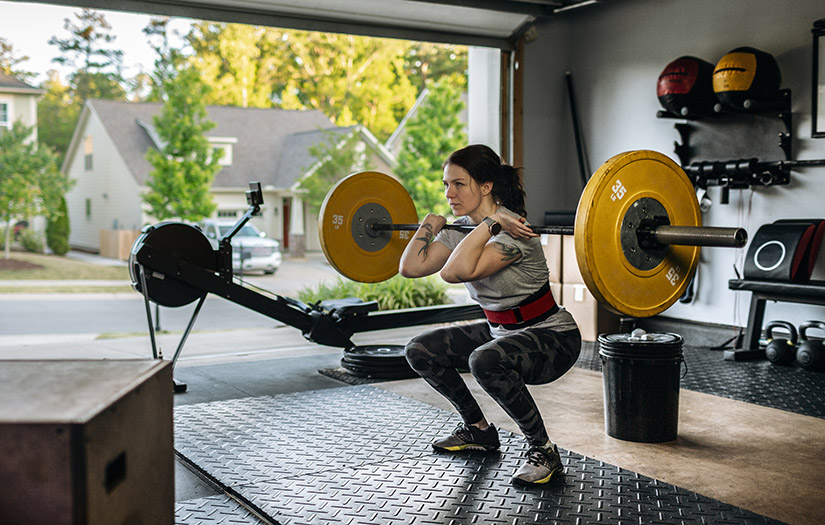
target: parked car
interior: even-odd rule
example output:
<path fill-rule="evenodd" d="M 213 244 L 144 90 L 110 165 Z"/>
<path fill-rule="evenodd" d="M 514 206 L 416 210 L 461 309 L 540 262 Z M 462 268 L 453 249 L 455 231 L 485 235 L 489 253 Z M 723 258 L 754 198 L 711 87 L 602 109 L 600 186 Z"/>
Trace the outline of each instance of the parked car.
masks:
<path fill-rule="evenodd" d="M 267 238 L 265 233 L 261 232 L 251 223 L 246 223 L 231 241 L 233 249 L 232 254 L 233 271 L 238 272 L 262 271 L 266 274 L 274 274 L 282 262 L 282 257 L 279 240 Z M 209 219 L 200 223 L 200 227 L 209 239 L 214 241 L 217 247 L 217 241 L 231 230 L 236 221 Z"/>

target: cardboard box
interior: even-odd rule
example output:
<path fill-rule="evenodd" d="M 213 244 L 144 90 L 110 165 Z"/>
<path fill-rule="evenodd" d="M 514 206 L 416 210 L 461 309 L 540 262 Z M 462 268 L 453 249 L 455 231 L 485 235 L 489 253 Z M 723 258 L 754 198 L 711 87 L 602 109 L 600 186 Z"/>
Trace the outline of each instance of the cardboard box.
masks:
<path fill-rule="evenodd" d="M 172 409 L 172 362 L 155 360 L 0 361 L 0 444 L 0 520 L 4 523 L 93 524 L 138 523 L 171 525 L 174 521 L 174 459 Z"/>
<path fill-rule="evenodd" d="M 618 333 L 620 328 L 620 317 L 616 314 L 607 310 L 599 304 L 584 284 L 574 284 L 564 283 L 562 286 L 561 303 L 573 316 L 582 334 L 582 341 L 596 341 L 600 333 Z"/>
<path fill-rule="evenodd" d="M 567 284 L 583 284 L 584 281 L 577 263 L 574 236 L 564 235 L 562 241 L 562 283 Z"/>
<path fill-rule="evenodd" d="M 550 289 L 554 299 L 556 303 L 560 305 L 562 298 L 562 284 L 557 282 L 552 282 L 551 280 L 550 285 Z"/>
<path fill-rule="evenodd" d="M 553 235 L 541 234 L 541 242 L 549 273 L 549 278 L 550 282 L 560 283 L 562 276 L 562 236 L 558 235 Z"/>

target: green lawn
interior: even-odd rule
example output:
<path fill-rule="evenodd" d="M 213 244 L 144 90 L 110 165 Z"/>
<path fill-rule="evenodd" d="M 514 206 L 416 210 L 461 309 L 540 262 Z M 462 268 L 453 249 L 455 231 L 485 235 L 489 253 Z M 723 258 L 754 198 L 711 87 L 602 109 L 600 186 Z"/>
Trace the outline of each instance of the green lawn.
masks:
<path fill-rule="evenodd" d="M 0 251 L 0 280 L 118 280 L 129 281 L 129 274 L 126 266 L 104 266 L 70 259 L 58 256 L 12 251 L 9 259 L 35 264 L 39 268 L 7 269 L 3 263 L 4 254 Z"/>

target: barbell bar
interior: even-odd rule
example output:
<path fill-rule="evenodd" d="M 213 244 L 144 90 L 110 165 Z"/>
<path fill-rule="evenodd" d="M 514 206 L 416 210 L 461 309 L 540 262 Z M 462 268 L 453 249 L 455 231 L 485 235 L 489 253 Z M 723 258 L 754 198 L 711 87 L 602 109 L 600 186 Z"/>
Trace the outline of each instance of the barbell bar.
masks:
<path fill-rule="evenodd" d="M 682 296 L 698 266 L 699 246 L 742 247 L 748 242 L 745 229 L 701 226 L 701 213 L 693 185 L 682 169 L 668 157 L 655 151 L 641 150 L 621 153 L 606 161 L 592 176 L 579 199 L 574 226 L 535 226 L 536 233 L 573 236 L 576 260 L 584 283 L 598 301 L 613 312 L 636 317 L 652 316 L 664 311 Z M 344 276 L 359 282 L 380 282 L 395 275 L 404 249 L 418 227 L 418 217 L 412 199 L 398 180 L 381 172 L 367 171 L 346 176 L 329 192 L 321 208 L 318 226 L 322 249 L 331 265 Z M 470 230 L 473 226 L 448 223 L 447 229 Z"/>
<path fill-rule="evenodd" d="M 748 239 L 746 230 L 739 228 L 657 225 L 659 226 L 640 227 L 636 232 L 638 236 L 646 238 L 664 246 L 675 245 L 725 247 L 741 248 L 746 245 Z M 401 224 L 369 222 L 365 225 L 366 231 L 417 231 L 421 224 Z M 540 226 L 530 225 L 529 227 L 534 233 L 556 235 L 575 235 L 575 230 L 574 226 L 554 225 L 544 225 Z M 469 233 L 477 226 L 449 223 L 444 225 L 442 229 L 461 231 Z"/>

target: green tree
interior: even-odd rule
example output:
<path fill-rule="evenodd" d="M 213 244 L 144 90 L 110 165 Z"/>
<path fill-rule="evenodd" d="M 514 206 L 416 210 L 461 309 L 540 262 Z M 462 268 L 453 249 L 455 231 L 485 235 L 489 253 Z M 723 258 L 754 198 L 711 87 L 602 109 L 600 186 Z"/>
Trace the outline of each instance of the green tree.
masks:
<path fill-rule="evenodd" d="M 405 71 L 404 54 L 408 45 L 406 41 L 248 26 L 244 25 L 205 22 L 194 25 L 187 39 L 194 52 L 190 59 L 207 83 L 214 87 L 207 103 L 251 107 L 278 107 L 298 110 L 319 109 L 339 126 L 363 125 L 381 140 L 386 140 L 415 100 L 418 91 L 410 82 Z"/>
<path fill-rule="evenodd" d="M 93 98 L 117 100 L 123 100 L 125 95 L 122 74 L 123 51 L 107 47 L 117 38 L 110 32 L 112 28 L 101 13 L 88 9 L 83 9 L 79 14 L 75 13 L 76 22 L 68 18 L 64 19 L 64 29 L 70 33 L 68 38 L 61 39 L 55 36 L 50 38 L 49 44 L 57 46 L 62 55 L 53 59 L 54 62 L 74 68 L 74 72 L 69 75 L 69 84 L 77 104 L 81 106 L 87 100 Z"/>
<path fill-rule="evenodd" d="M 201 22 L 193 25 L 187 39 L 194 52 L 190 62 L 199 70 L 204 81 L 212 87 L 208 100 L 209 104 L 228 105 L 243 107 L 272 107 L 273 86 L 277 81 L 277 77 L 284 74 L 278 64 L 284 60 L 284 44 L 280 38 L 281 32 L 274 29 L 249 25 L 206 22 Z"/>
<path fill-rule="evenodd" d="M 27 83 L 32 81 L 36 75 L 35 73 L 20 69 L 19 65 L 31 58 L 27 56 L 16 56 L 12 43 L 8 42 L 5 38 L 0 37 L 0 72 L 18 79 Z"/>
<path fill-rule="evenodd" d="M 68 252 L 70 247 L 69 242 L 70 225 L 68 215 L 67 203 L 65 197 L 61 197 L 58 213 L 48 219 L 46 230 L 46 241 L 48 246 L 54 254 L 61 256 Z"/>
<path fill-rule="evenodd" d="M 358 147 L 360 140 L 355 126 L 348 129 L 324 130 L 324 140 L 310 147 L 308 151 L 317 161 L 316 166 L 306 167 L 306 171 L 312 169 L 312 173 L 301 180 L 300 189 L 306 192 L 304 199 L 313 211 L 319 211 L 328 192 L 343 177 L 354 172 L 374 169 L 367 153 Z"/>
<path fill-rule="evenodd" d="M 154 125 L 163 145 L 161 150 L 149 149 L 147 159 L 153 167 L 148 183 L 149 191 L 142 196 L 152 215 L 159 220 L 174 218 L 191 221 L 198 221 L 210 215 L 216 207 L 211 196 L 211 185 L 215 175 L 220 170 L 219 159 L 222 152 L 211 148 L 204 134 L 216 125 L 208 117 L 204 100 L 209 88 L 201 80 L 198 72 L 192 68 L 185 68 L 177 73 L 176 77 L 167 81 L 164 86 L 166 100 L 160 114 L 153 118 Z"/>
<path fill-rule="evenodd" d="M 464 106 L 458 90 L 447 82 L 442 81 L 431 86 L 426 97 L 415 116 L 406 123 L 403 145 L 398 157 L 398 166 L 395 171 L 411 195 L 418 211 L 422 216 L 429 212 L 445 215 L 449 214 L 450 210 L 444 199 L 441 168 L 443 162 L 451 152 L 465 145 L 466 137 L 459 115 Z"/>
<path fill-rule="evenodd" d="M 405 70 L 412 83 L 419 91 L 423 91 L 429 83 L 437 83 L 444 80 L 452 84 L 458 89 L 466 90 L 467 84 L 467 73 L 468 65 L 467 50 L 465 46 L 439 44 L 413 41 L 408 44 L 405 56 Z"/>
<path fill-rule="evenodd" d="M 59 163 L 61 163 L 72 137 L 81 106 L 74 103 L 74 98 L 68 85 L 64 84 L 56 70 L 50 70 L 48 79 L 40 86 L 46 91 L 38 101 L 38 141 L 49 147 L 59 155 Z"/>
<path fill-rule="evenodd" d="M 177 69 L 182 66 L 185 61 L 185 56 L 181 50 L 173 48 L 170 42 L 169 25 L 171 19 L 167 17 L 152 17 L 142 31 L 146 34 L 148 43 L 156 53 L 153 73 L 140 73 L 131 80 L 131 87 L 132 91 L 139 94 L 146 91 L 145 95 L 136 97 L 149 101 L 161 101 L 164 97 L 163 85 L 175 77 Z M 175 31 L 174 36 L 181 36 Z"/>
<path fill-rule="evenodd" d="M 10 129 L 0 134 L 0 219 L 6 223 L 4 254 L 6 259 L 10 259 L 10 227 L 15 220 L 44 214 L 47 218 L 57 215 L 60 200 L 71 185 L 69 179 L 58 170 L 54 153 L 32 140 L 33 128 L 16 121 Z"/>
<path fill-rule="evenodd" d="M 319 109 L 341 127 L 361 123 L 381 141 L 386 140 L 415 101 L 417 91 L 403 70 L 406 41 L 336 34 L 290 31 L 283 34 L 287 55 L 280 84 L 275 87 L 280 106 L 289 109 Z"/>

